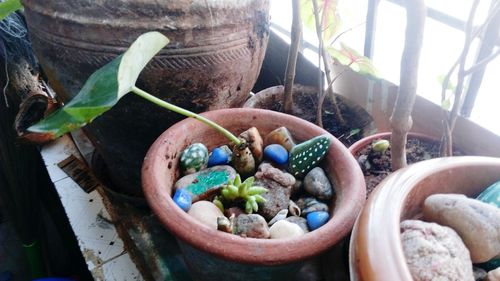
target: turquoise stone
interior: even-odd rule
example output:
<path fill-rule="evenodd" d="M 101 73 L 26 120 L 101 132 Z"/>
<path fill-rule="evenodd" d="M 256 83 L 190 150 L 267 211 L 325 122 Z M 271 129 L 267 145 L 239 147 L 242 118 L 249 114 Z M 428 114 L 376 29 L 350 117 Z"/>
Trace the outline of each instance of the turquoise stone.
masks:
<path fill-rule="evenodd" d="M 232 167 L 225 165 L 219 165 L 191 174 L 185 176 L 181 178 L 176 182 L 175 187 L 177 189 L 184 189 L 192 195 L 192 201 L 193 203 L 210 197 L 218 192 L 222 185 L 226 184 L 234 179 L 236 175 L 236 171 Z"/>
<path fill-rule="evenodd" d="M 318 165 L 320 161 L 324 158 L 331 142 L 330 136 L 325 134 L 326 135 L 321 135 L 304 142 L 293 147 L 290 153 L 288 171 L 294 176 L 299 178 L 303 178 L 308 172 Z"/>
<path fill-rule="evenodd" d="M 497 182 L 493 184 L 487 188 L 482 192 L 480 194 L 476 199 L 480 200 L 481 201 L 495 206 L 499 208 L 500 208 L 500 181 L 497 181 Z M 490 270 L 494 270 L 495 268 L 500 267 L 500 258 L 496 258 L 484 263 L 483 263 L 476 265 L 488 271 Z"/>
<path fill-rule="evenodd" d="M 181 170 L 184 174 L 191 174 L 201 170 L 207 167 L 208 160 L 209 156 L 208 150 L 204 144 L 198 143 L 194 143 L 186 148 L 182 153 L 180 160 L 180 164 Z"/>

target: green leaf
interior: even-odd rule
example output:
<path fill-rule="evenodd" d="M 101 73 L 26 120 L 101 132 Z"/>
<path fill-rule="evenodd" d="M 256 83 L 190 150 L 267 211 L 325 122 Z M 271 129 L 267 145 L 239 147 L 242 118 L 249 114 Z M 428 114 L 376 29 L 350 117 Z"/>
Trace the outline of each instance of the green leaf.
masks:
<path fill-rule="evenodd" d="M 369 76 L 370 77 L 378 78 L 379 76 L 378 71 L 373 64 L 370 59 L 360 54 L 355 50 L 351 48 L 346 45 L 341 43 L 340 46 L 340 50 L 333 47 L 327 47 L 326 49 L 329 54 L 342 65 L 346 65 L 350 67 L 354 71 L 360 74 Z"/>
<path fill-rule="evenodd" d="M 242 183 L 250 187 L 251 186 L 253 185 L 255 179 L 253 176 L 248 178 Z"/>
<path fill-rule="evenodd" d="M 124 54 L 119 56 L 112 61 L 96 71 L 91 75 L 75 98 L 68 103 L 66 105 L 28 129 L 30 132 L 50 133 L 57 137 L 85 125 L 108 110 L 117 103 L 119 99 L 129 92 L 134 86 L 141 71 L 152 58 L 168 43 L 168 39 L 159 32 L 148 32 L 138 37 Z"/>
<path fill-rule="evenodd" d="M 258 195 L 253 195 L 253 198 L 254 196 L 256 202 L 259 203 L 265 203 L 267 201 L 263 196 L 256 194 Z"/>
<path fill-rule="evenodd" d="M 341 26 L 341 20 L 339 14 L 337 10 L 337 0 L 318 0 L 319 18 L 323 23 L 322 28 L 322 38 L 325 43 L 333 40 L 336 34 Z M 313 6 L 311 0 L 301 0 L 301 17 L 304 27 L 315 33 L 316 31 L 316 26 Z"/>
<path fill-rule="evenodd" d="M 233 182 L 235 186 L 239 186 L 241 183 L 241 178 L 239 174 L 237 174 Z"/>
<path fill-rule="evenodd" d="M 0 20 L 2 20 L 9 16 L 11 13 L 15 12 L 23 7 L 20 1 L 21 0 L 6 0 L 2 2 L 0 2 Z"/>
<path fill-rule="evenodd" d="M 269 191 L 265 188 L 260 186 L 253 186 L 248 189 L 248 194 L 251 195 L 261 194 L 261 193 Z"/>
<path fill-rule="evenodd" d="M 251 214 L 253 211 L 253 207 L 250 201 L 246 201 L 245 204 L 245 211 L 247 214 Z"/>

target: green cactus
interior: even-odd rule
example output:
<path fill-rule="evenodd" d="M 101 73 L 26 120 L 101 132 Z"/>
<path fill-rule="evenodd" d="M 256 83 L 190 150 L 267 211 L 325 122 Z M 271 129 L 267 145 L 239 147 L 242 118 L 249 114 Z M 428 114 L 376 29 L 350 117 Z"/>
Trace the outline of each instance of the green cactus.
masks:
<path fill-rule="evenodd" d="M 245 208 L 245 212 L 249 214 L 255 211 L 256 213 L 258 210 L 258 203 L 264 203 L 266 200 L 260 194 L 267 191 L 267 189 L 263 187 L 257 186 L 253 186 L 254 181 L 254 177 L 249 177 L 243 183 L 239 174 L 237 174 L 234 180 L 228 182 L 228 184 L 222 187 L 220 195 L 215 197 L 213 203 L 223 211 L 224 211 L 224 206 L 223 202 L 240 201 L 244 202 Z"/>

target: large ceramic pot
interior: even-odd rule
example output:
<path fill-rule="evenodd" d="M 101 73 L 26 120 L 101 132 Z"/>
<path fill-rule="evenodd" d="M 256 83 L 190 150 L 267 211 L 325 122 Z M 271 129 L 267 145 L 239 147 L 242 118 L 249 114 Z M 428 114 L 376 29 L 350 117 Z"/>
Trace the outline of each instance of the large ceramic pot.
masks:
<path fill-rule="evenodd" d="M 196 112 L 239 106 L 243 104 L 258 76 L 265 52 L 269 30 L 268 0 L 220 1 L 188 0 L 170 0 L 166 1 L 144 0 L 132 1 L 128 0 L 76 1 L 58 0 L 50 1 L 22 0 L 33 47 L 53 88 L 66 101 L 74 97 L 90 74 L 123 52 L 142 33 L 153 30 L 161 32 L 170 39 L 170 44 L 157 55 L 141 74 L 138 85 L 161 99 Z M 183 117 L 158 107 L 131 94 L 122 100 L 118 105 L 86 127 L 86 131 L 101 155 L 111 172 L 111 180 L 126 192 L 135 195 L 140 195 L 140 168 L 147 149 L 158 135 Z"/>
<path fill-rule="evenodd" d="M 210 149 L 228 142 L 220 133 L 193 119 L 186 119 L 171 127 L 160 136 L 151 147 L 144 161 L 142 175 L 144 194 L 151 208 L 165 227 L 174 234 L 179 242 L 186 262 L 195 280 L 288 280 L 299 268 L 303 260 L 317 255 L 327 250 L 349 233 L 356 217 L 364 203 L 365 189 L 363 177 L 357 163 L 347 149 L 334 137 L 324 162 L 324 168 L 335 189 L 336 196 L 331 200 L 335 207 L 331 212 L 332 217 L 327 224 L 298 238 L 288 239 L 263 239 L 245 238 L 212 229 L 202 224 L 180 209 L 171 199 L 173 185 L 179 176 L 178 165 L 181 152 L 190 144 L 198 142 L 204 143 Z M 328 132 L 312 124 L 292 116 L 272 111 L 242 108 L 220 110 L 204 113 L 204 116 L 218 123 L 237 135 L 253 125 L 264 135 L 281 126 L 287 127 L 297 141 L 303 141 Z"/>
<path fill-rule="evenodd" d="M 362 108 L 344 97 L 339 95 L 335 95 L 336 101 L 346 124 L 340 124 L 335 115 L 331 96 L 328 95 L 325 100 L 322 114 L 323 126 L 328 132 L 337 137 L 345 144 L 349 145 L 354 142 L 362 136 L 366 127 L 367 129 L 372 122 L 371 116 Z M 317 87 L 294 84 L 293 88 L 294 100 L 293 110 L 292 114 L 313 123 L 316 123 L 316 115 L 318 100 L 318 89 Z M 245 102 L 244 107 L 266 109 L 278 111 L 282 111 L 282 106 L 284 91 L 284 86 L 279 85 L 267 88 L 257 93 Z M 354 129 L 360 129 L 360 132 L 353 137 L 350 133 Z"/>
<path fill-rule="evenodd" d="M 405 281 L 413 281 L 404 256 L 400 234 L 400 222 L 407 219 L 417 219 L 422 217 L 421 210 L 424 200 L 430 195 L 438 193 L 455 193 L 464 194 L 470 197 L 475 197 L 484 189 L 500 179 L 500 158 L 461 156 L 463 157 L 440 158 L 421 162 L 411 165 L 392 174 L 381 183 L 371 195 L 357 220 L 354 228 L 350 245 L 350 268 L 351 280 L 376 281 L 396 280 Z"/>

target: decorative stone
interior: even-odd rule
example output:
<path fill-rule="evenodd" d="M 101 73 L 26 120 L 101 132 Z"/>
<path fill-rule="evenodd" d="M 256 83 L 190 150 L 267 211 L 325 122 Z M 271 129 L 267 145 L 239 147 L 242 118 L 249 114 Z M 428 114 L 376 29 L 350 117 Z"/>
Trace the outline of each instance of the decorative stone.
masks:
<path fill-rule="evenodd" d="M 228 145 L 224 145 L 220 147 L 220 148 L 224 150 L 228 156 L 229 160 L 232 158 L 232 151 L 229 147 Z"/>
<path fill-rule="evenodd" d="M 186 148 L 181 155 L 180 162 L 180 166 L 182 173 L 186 175 L 194 173 L 199 171 L 207 167 L 208 159 L 208 151 L 205 145 L 198 143 L 194 143 Z"/>
<path fill-rule="evenodd" d="M 296 224 L 301 227 L 304 232 L 305 233 L 309 232 L 308 225 L 307 226 L 307 221 L 305 218 L 296 216 L 289 216 L 291 217 L 287 217 L 285 220 Z"/>
<path fill-rule="evenodd" d="M 442 225 L 451 227 L 457 232 L 469 250 L 472 262 L 476 263 L 485 262 L 500 255 L 500 209 L 496 207 L 478 200 L 472 199 L 460 194 L 434 194 L 425 199 L 423 209 L 423 214 L 426 220 L 432 221 Z"/>
<path fill-rule="evenodd" d="M 284 210 L 279 211 L 276 216 L 269 221 L 268 225 L 271 226 L 278 221 L 282 220 L 286 218 L 288 214 L 288 210 L 286 209 L 282 209 Z"/>
<path fill-rule="evenodd" d="M 500 267 L 497 268 L 488 272 L 487 276 L 486 281 L 500 281 Z"/>
<path fill-rule="evenodd" d="M 232 233 L 233 228 L 233 224 L 231 221 L 231 220 L 224 216 L 217 218 L 217 229 L 228 233 Z M 233 218 L 234 220 L 234 217 Z"/>
<path fill-rule="evenodd" d="M 241 148 L 236 145 L 233 150 L 231 161 L 233 166 L 240 175 L 244 176 L 249 176 L 253 174 L 256 166 L 256 162 L 252 154 L 252 153 L 248 147 Z"/>
<path fill-rule="evenodd" d="M 287 164 L 288 160 L 288 151 L 282 146 L 278 144 L 273 144 L 266 146 L 264 150 L 264 158 L 279 165 Z"/>
<path fill-rule="evenodd" d="M 474 266 L 473 268 L 473 272 L 474 280 L 477 281 L 482 281 L 487 277 L 487 273 L 484 269 L 477 267 Z"/>
<path fill-rule="evenodd" d="M 259 166 L 259 170 L 255 175 L 256 182 L 253 185 L 265 187 L 269 190 L 261 195 L 266 199 L 266 202 L 259 204 L 259 213 L 268 220 L 270 220 L 278 214 L 278 212 L 284 209 L 288 209 L 288 205 L 290 200 L 291 190 L 291 186 L 294 184 L 295 180 L 293 176 L 273 167 L 269 164 L 262 164 Z"/>
<path fill-rule="evenodd" d="M 328 221 L 329 217 L 330 217 L 328 212 L 322 211 L 317 211 L 309 213 L 308 213 L 306 218 L 309 229 L 313 230 L 317 229 L 322 226 Z"/>
<path fill-rule="evenodd" d="M 184 189 L 188 191 L 192 196 L 192 202 L 196 202 L 202 200 L 204 200 L 216 194 L 221 187 L 221 186 L 226 184 L 229 180 L 233 181 L 236 175 L 236 171 L 232 167 L 225 165 L 217 166 L 200 171 L 196 173 L 185 176 L 178 180 L 175 184 L 175 189 Z"/>
<path fill-rule="evenodd" d="M 263 157 L 263 141 L 261 136 L 257 128 L 255 127 L 251 127 L 251 128 L 242 133 L 241 133 L 239 137 L 245 140 L 254 158 L 257 162 L 261 162 Z"/>
<path fill-rule="evenodd" d="M 190 215 L 199 221 L 212 229 L 217 230 L 218 227 L 217 220 L 218 217 L 222 217 L 224 216 L 220 210 L 216 205 L 211 202 L 207 201 L 200 201 L 193 204 L 188 212 L 189 216 Z"/>
<path fill-rule="evenodd" d="M 261 216 L 257 214 L 249 214 L 251 215 L 242 214 L 236 218 L 235 223 L 234 230 L 234 234 L 239 235 L 243 237 L 259 238 L 263 238 L 265 239 L 270 237 L 269 228 L 265 219 Z"/>
<path fill-rule="evenodd" d="M 290 133 L 286 127 L 279 127 L 271 132 L 265 137 L 264 144 L 267 146 L 271 144 L 278 144 L 284 147 L 287 151 L 291 151 L 292 148 L 296 145 Z"/>
<path fill-rule="evenodd" d="M 226 151 L 222 148 L 218 147 L 213 149 L 209 156 L 207 167 L 212 167 L 218 165 L 225 165 L 229 163 L 229 156 Z"/>
<path fill-rule="evenodd" d="M 312 197 L 307 197 L 303 198 L 299 198 L 296 203 L 299 208 L 301 209 L 301 215 L 305 217 L 308 214 L 312 212 L 321 211 L 328 212 L 329 208 L 327 207 L 329 206 L 324 203 L 319 202 L 319 201 Z"/>
<path fill-rule="evenodd" d="M 412 276 L 414 281 L 443 280 L 454 280 L 473 281 L 472 264 L 469 256 L 469 252 L 455 231 L 448 227 L 441 226 L 435 223 L 429 223 L 417 220 L 407 220 L 400 223 L 401 233 L 401 240 L 405 257 Z"/>
<path fill-rule="evenodd" d="M 298 206 L 294 201 L 290 200 L 289 203 L 289 213 L 293 216 L 300 216 L 301 214 L 301 210 Z"/>
<path fill-rule="evenodd" d="M 289 222 L 285 220 L 280 220 L 273 224 L 270 228 L 270 235 L 271 239 L 283 239 L 296 237 L 304 235 L 304 232 L 301 227 L 296 224 Z"/>
<path fill-rule="evenodd" d="M 333 190 L 332 186 L 323 169 L 319 167 L 316 167 L 308 173 L 304 179 L 304 188 L 308 193 L 321 200 L 327 200 L 332 198 L 333 194 Z"/>
<path fill-rule="evenodd" d="M 500 208 L 500 181 L 497 182 L 490 186 L 482 192 L 481 193 L 477 198 L 479 200 L 483 202 L 488 203 L 499 208 Z"/>
<path fill-rule="evenodd" d="M 327 152 L 331 141 L 331 136 L 324 134 L 326 135 L 321 135 L 293 147 L 290 153 L 288 169 L 291 174 L 298 178 L 302 178 L 312 169 L 317 166 L 322 159 L 323 159 Z"/>
<path fill-rule="evenodd" d="M 186 190 L 184 189 L 177 189 L 174 195 L 173 200 L 181 209 L 187 212 L 191 208 L 192 202 L 191 194 Z"/>

